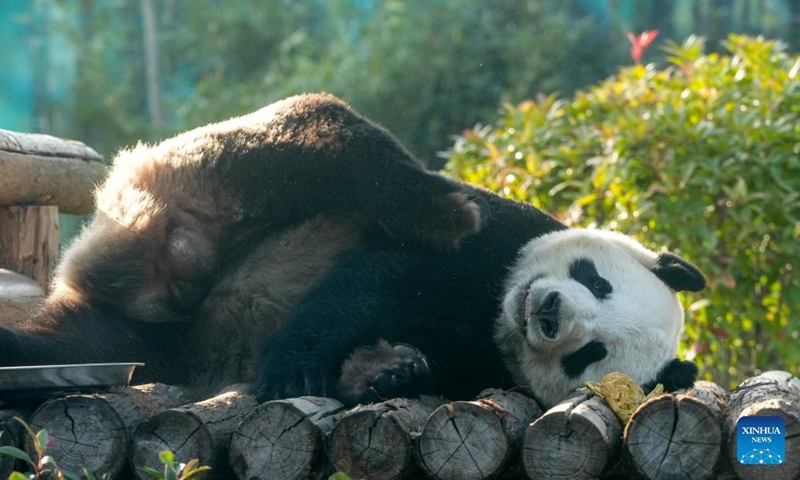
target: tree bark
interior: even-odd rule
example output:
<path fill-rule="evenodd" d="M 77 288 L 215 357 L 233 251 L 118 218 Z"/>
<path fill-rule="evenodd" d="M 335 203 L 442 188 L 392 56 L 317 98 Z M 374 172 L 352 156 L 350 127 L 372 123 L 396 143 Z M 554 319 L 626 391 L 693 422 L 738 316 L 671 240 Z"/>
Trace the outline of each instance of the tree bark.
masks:
<path fill-rule="evenodd" d="M 153 0 L 140 0 L 140 5 L 142 17 L 142 27 L 146 80 L 147 102 L 150 124 L 153 132 L 160 135 L 162 127 L 162 118 L 160 94 L 159 67 L 159 49 L 158 26 Z"/>
<path fill-rule="evenodd" d="M 723 445 L 723 454 L 730 463 L 738 478 L 745 480 L 756 479 L 772 480 L 793 479 L 800 477 L 800 389 L 795 378 L 785 372 L 768 372 L 759 376 L 748 379 L 739 385 L 731 395 L 722 423 Z M 739 463 L 737 456 L 737 422 L 745 416 L 779 416 L 785 420 L 785 460 L 780 465 L 748 465 Z"/>
<path fill-rule="evenodd" d="M 242 422 L 232 435 L 229 452 L 231 465 L 237 477 L 243 480 L 261 478 L 275 480 L 320 478 L 326 473 L 327 467 L 325 456 L 325 439 L 346 408 L 335 399 L 316 397 L 301 397 L 291 399 L 271 401 L 256 407 Z"/>
<path fill-rule="evenodd" d="M 481 393 L 478 400 L 467 402 L 455 402 L 441 406 L 433 412 L 423 427 L 418 443 L 419 464 L 428 476 L 441 479 L 480 479 L 498 475 L 508 466 L 509 461 L 518 450 L 528 424 L 540 415 L 541 411 L 534 400 L 520 393 L 490 389 Z"/>
<path fill-rule="evenodd" d="M 571 397 L 547 411 L 544 415 L 529 426 L 525 435 L 522 456 L 523 462 L 527 475 L 531 478 L 545 478 L 559 480 L 593 479 L 599 477 L 608 464 L 617 456 L 620 450 L 622 426 L 619 420 L 603 399 L 592 395 L 580 393 Z"/>
<path fill-rule="evenodd" d="M 58 261 L 59 251 L 59 225 L 58 208 L 54 206 L 39 206 L 13 207 L 0 207 L 0 267 L 16 272 L 34 280 L 46 291 L 52 274 Z"/>
<path fill-rule="evenodd" d="M 70 472 L 80 472 L 84 466 L 99 477 L 108 472 L 114 478 L 125 468 L 128 455 L 130 440 L 135 428 L 149 417 L 160 411 L 177 406 L 185 402 L 183 392 L 176 387 L 157 384 L 150 384 L 133 387 L 117 388 L 107 393 L 88 395 L 72 395 L 47 401 L 31 415 L 30 424 L 34 431 L 46 429 L 55 440 L 48 450 L 59 466 Z M 26 439 L 26 448 L 29 454 L 34 453 L 30 439 Z"/>
<path fill-rule="evenodd" d="M 417 466 L 414 458 L 413 437 L 421 430 L 422 426 L 432 412 L 444 403 L 442 399 L 425 396 L 419 399 L 396 398 L 377 404 L 361 405 L 347 412 L 334 428 L 330 437 L 329 457 L 336 471 L 347 473 L 352 478 L 367 478 L 371 480 L 384 480 L 405 478 L 414 473 Z"/>
<path fill-rule="evenodd" d="M 89 213 L 93 210 L 93 192 L 96 184 L 101 181 L 105 174 L 105 166 L 100 155 L 82 143 L 39 134 L 29 134 L 0 130 L 0 172 L 4 172 L 0 179 L 0 205 L 6 206 L 27 205 L 58 205 L 60 212 L 79 215 Z"/>
<path fill-rule="evenodd" d="M 635 411 L 625 429 L 623 438 L 634 467 L 648 479 L 661 480 L 676 478 L 693 479 L 703 479 L 712 477 L 720 456 L 722 437 L 720 427 L 720 420 L 727 401 L 727 392 L 713 382 L 698 381 L 687 393 L 660 396 L 645 403 Z"/>
<path fill-rule="evenodd" d="M 149 467 L 159 471 L 162 467 L 158 457 L 159 453 L 165 450 L 171 450 L 175 455 L 176 460 L 184 463 L 197 458 L 200 465 L 213 467 L 211 471 L 202 475 L 206 478 L 231 478 L 232 474 L 228 461 L 228 450 L 232 433 L 246 415 L 252 411 L 258 404 L 256 397 L 248 393 L 250 385 L 240 385 L 228 389 L 224 392 L 210 399 L 163 411 L 138 426 L 133 438 L 131 461 L 137 467 Z M 134 473 L 141 480 L 150 479 L 150 476 L 137 469 Z"/>

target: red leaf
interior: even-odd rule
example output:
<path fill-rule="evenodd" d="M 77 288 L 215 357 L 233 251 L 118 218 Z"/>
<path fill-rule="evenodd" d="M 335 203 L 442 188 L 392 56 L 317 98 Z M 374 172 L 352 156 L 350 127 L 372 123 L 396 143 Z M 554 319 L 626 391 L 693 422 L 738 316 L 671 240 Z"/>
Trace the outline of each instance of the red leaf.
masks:
<path fill-rule="evenodd" d="M 631 56 L 636 63 L 640 63 L 643 54 L 645 50 L 655 39 L 660 32 L 656 29 L 648 31 L 645 31 L 637 36 L 630 32 L 627 33 L 627 37 L 632 44 L 631 51 Z"/>

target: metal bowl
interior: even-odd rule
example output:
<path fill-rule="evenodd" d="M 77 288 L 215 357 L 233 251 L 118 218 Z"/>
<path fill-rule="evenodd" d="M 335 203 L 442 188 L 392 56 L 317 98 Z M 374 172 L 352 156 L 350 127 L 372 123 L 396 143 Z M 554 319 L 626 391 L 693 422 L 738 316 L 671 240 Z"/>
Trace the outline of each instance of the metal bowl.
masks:
<path fill-rule="evenodd" d="M 47 365 L 4 367 L 0 367 L 0 398 L 7 401 L 31 397 L 37 397 L 58 392 L 68 392 L 83 391 L 114 386 L 123 386 L 128 384 L 136 366 L 143 366 L 143 363 L 96 363 L 94 364 Z"/>

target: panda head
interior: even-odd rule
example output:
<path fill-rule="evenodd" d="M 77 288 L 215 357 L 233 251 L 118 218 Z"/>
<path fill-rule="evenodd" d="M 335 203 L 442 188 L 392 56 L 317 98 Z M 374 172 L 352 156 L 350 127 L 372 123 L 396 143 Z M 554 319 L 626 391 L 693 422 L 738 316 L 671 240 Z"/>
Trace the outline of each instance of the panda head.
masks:
<path fill-rule="evenodd" d="M 652 252 L 627 236 L 608 231 L 569 229 L 548 234 L 533 240 L 523 248 L 507 282 L 501 313 L 496 323 L 496 339 L 507 365 L 517 381 L 530 387 L 541 402 L 548 407 L 562 400 L 586 381 L 599 381 L 606 373 L 617 371 L 625 373 L 642 385 L 657 380 L 674 361 L 685 314 L 675 292 L 701 290 L 705 285 L 705 278 L 694 266 L 673 254 Z"/>

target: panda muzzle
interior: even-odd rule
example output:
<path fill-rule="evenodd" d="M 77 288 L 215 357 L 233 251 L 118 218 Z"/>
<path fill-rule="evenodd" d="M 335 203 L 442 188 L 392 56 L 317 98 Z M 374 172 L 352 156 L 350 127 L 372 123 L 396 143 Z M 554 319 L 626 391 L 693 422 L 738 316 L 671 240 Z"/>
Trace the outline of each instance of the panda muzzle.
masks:
<path fill-rule="evenodd" d="M 552 292 L 547 295 L 543 304 L 536 312 L 536 317 L 540 324 L 543 333 L 548 339 L 553 339 L 557 336 L 559 328 L 559 316 L 561 300 L 558 292 Z"/>

